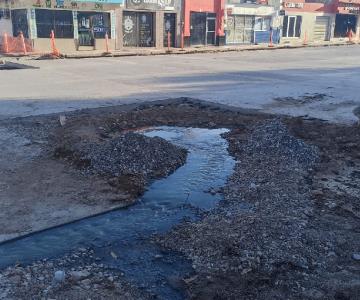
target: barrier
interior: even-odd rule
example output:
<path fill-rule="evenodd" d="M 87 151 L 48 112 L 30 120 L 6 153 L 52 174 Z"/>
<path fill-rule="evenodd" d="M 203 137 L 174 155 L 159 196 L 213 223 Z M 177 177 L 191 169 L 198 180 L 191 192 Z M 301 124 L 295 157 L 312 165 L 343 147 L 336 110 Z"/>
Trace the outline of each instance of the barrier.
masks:
<path fill-rule="evenodd" d="M 12 37 L 10 36 L 6 33 L 5 32 L 1 38 L 0 50 L 0 54 L 1 53 L 9 55 L 27 55 L 33 51 L 32 43 L 30 39 L 26 39 L 23 34 L 21 31 L 17 37 Z"/>
<path fill-rule="evenodd" d="M 54 56 L 59 57 L 60 55 L 60 53 L 56 46 L 55 39 L 55 37 L 54 30 L 51 30 L 50 38 L 51 40 L 50 39 L 51 47 L 51 54 Z"/>
<path fill-rule="evenodd" d="M 307 31 L 305 31 L 303 43 L 304 46 L 308 45 L 307 40 Z"/>
<path fill-rule="evenodd" d="M 109 48 L 109 40 L 108 33 L 105 34 L 105 35 L 106 53 L 110 53 Z"/>
<path fill-rule="evenodd" d="M 167 40 L 168 52 L 170 52 L 171 40 L 171 35 L 169 30 L 167 33 Z"/>
<path fill-rule="evenodd" d="M 273 39 L 273 30 L 270 30 L 269 43 L 268 47 L 272 48 L 273 46 L 274 48 Z"/>

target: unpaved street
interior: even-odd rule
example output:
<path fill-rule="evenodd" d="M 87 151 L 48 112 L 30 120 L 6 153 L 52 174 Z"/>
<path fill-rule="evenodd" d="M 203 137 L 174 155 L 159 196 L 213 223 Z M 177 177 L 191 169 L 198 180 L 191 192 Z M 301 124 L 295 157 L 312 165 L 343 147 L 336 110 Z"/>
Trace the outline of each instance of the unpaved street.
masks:
<path fill-rule="evenodd" d="M 39 67 L 39 69 L 0 71 L 0 118 L 38 114 L 83 108 L 185 96 L 237 106 L 262 109 L 268 112 L 288 113 L 294 115 L 307 115 L 339 122 L 352 122 L 356 120 L 352 112 L 355 106 L 360 104 L 360 94 L 358 90 L 360 79 L 360 56 L 359 45 L 350 46 L 296 49 L 269 51 L 257 51 L 186 55 L 86 59 L 80 60 L 30 61 L 20 60 L 20 62 Z"/>

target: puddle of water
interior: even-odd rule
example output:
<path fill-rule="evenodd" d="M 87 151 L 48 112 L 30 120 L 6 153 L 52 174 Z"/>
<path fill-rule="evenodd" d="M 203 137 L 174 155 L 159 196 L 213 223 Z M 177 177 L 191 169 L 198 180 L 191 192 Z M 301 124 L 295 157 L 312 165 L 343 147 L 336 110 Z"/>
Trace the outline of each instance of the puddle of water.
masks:
<path fill-rule="evenodd" d="M 106 266 L 123 272 L 128 279 L 143 288 L 156 295 L 160 299 L 180 299 L 184 297 L 174 286 L 174 278 L 180 278 L 192 271 L 191 264 L 183 258 L 175 253 L 165 253 L 150 240 L 152 235 L 166 232 L 184 219 L 196 220 L 198 209 L 207 210 L 213 208 L 221 199 L 221 195 L 213 195 L 207 192 L 211 188 L 218 188 L 223 186 L 234 167 L 235 163 L 227 151 L 227 142 L 219 135 L 227 129 L 211 129 L 164 127 L 159 127 L 142 131 L 146 136 L 159 136 L 175 144 L 187 148 L 189 152 L 186 164 L 166 178 L 154 182 L 149 188 L 137 204 L 128 208 L 115 211 L 26 237 L 22 239 L 4 244 L 0 246 L 0 268 L 19 262 L 26 264 L 39 259 L 61 256 L 67 252 L 82 247 L 93 247 L 96 254 Z M 117 253 L 117 260 L 112 256 L 111 252 Z"/>

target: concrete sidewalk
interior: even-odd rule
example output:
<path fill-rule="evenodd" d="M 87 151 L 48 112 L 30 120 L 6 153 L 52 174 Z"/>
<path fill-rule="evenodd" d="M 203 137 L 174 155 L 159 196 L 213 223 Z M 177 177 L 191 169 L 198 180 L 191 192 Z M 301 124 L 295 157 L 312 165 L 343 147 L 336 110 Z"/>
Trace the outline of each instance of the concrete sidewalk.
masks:
<path fill-rule="evenodd" d="M 294 49 L 308 47 L 318 47 L 339 46 L 359 44 L 358 42 L 341 41 L 311 42 L 305 44 L 300 41 L 296 43 L 286 44 L 274 44 L 270 46 L 269 44 L 247 45 L 221 46 L 211 46 L 191 47 L 182 49 L 178 48 L 170 48 L 170 50 L 166 48 L 159 49 L 155 48 L 124 48 L 120 50 L 114 50 L 107 53 L 107 52 L 100 50 L 84 50 L 70 53 L 62 54 L 61 58 L 78 59 L 85 58 L 108 57 L 144 56 L 165 55 L 171 54 L 176 55 L 186 54 L 207 53 L 236 52 L 266 50 L 289 49 Z M 46 54 L 32 54 L 30 53 L 26 56 L 36 59 L 42 59 L 53 58 L 50 53 Z M 12 55 L 9 57 L 21 57 L 25 55 L 19 54 L 17 55 Z"/>
<path fill-rule="evenodd" d="M 249 45 L 221 46 L 215 46 L 193 47 L 181 49 L 179 48 L 162 49 L 150 48 L 125 48 L 121 50 L 110 51 L 109 53 L 97 50 L 98 51 L 81 51 L 65 54 L 63 58 L 84 58 L 107 57 L 137 56 L 163 55 L 170 54 L 175 54 L 179 55 L 184 54 L 209 53 L 234 52 L 248 51 L 265 50 L 288 49 L 293 49 L 307 47 L 319 47 L 336 46 L 353 45 L 358 43 L 343 41 L 338 41 L 334 42 L 325 42 L 307 43 L 305 46 L 302 42 L 289 44 L 274 44 L 270 47 L 269 44 Z"/>

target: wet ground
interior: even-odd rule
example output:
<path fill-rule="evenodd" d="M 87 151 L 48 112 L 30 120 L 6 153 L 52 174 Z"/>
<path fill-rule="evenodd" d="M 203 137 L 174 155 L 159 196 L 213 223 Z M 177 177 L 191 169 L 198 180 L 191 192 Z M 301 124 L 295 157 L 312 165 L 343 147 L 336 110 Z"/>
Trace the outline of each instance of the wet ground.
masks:
<path fill-rule="evenodd" d="M 137 205 L 57 229 L 65 231 L 65 235 L 44 233 L 4 245 L 3 266 L 19 261 L 27 263 L 56 252 L 61 262 L 64 253 L 85 244 L 90 248 L 94 266 L 88 284 L 99 278 L 99 264 L 120 282 L 130 282 L 134 288 L 129 291 L 136 300 L 137 287 L 144 292 L 144 297 L 158 295 L 199 299 L 266 299 L 270 297 L 278 299 L 357 299 L 360 288 L 358 214 L 359 188 L 357 171 L 360 165 L 360 134 L 358 125 L 342 125 L 330 124 L 317 119 L 279 117 L 184 98 L 177 100 L 136 106 L 125 106 L 81 111 L 66 115 L 66 123 L 61 127 L 58 115 L 2 121 L 1 126 L 8 133 L 26 140 L 22 147 L 41 147 L 42 158 L 61 164 L 76 174 L 89 176 L 81 165 L 75 163 L 85 141 L 102 143 L 117 138 L 120 132 L 143 128 L 146 135 L 160 135 L 189 150 L 187 163 L 166 178 L 153 182 Z M 25 283 L 27 293 L 35 295 L 35 279 L 26 279 L 29 272 L 37 278 L 32 264 L 28 267 L 12 267 L 1 272 L 0 281 L 11 295 Z M 60 158 L 50 155 L 60 146 L 77 145 L 71 155 Z M 72 282 L 58 287 L 54 297 L 81 287 L 86 283 Z M 12 219 L 25 224 L 35 211 L 12 215 Z M 103 280 L 97 288 L 105 299 L 112 293 Z M 173 126 L 205 129 L 170 129 L 163 127 L 155 133 L 148 126 Z M 73 269 L 81 269 L 87 262 L 81 256 L 71 264 Z M 18 177 L 26 169 L 16 168 L 8 172 L 6 178 Z M 104 176 L 102 188 L 92 187 L 92 192 L 102 194 L 109 179 Z M 37 294 L 53 285 L 50 278 L 36 290 Z M 23 250 L 26 245 L 37 255 L 28 260 Z M 45 273 L 51 275 L 55 268 L 39 262 Z M 17 271 L 22 279 L 16 283 L 8 283 Z M 75 242 L 70 246 L 63 242 L 67 236 L 72 236 Z M 91 208 L 93 203 L 85 198 L 80 203 Z M 153 214 L 148 220 L 135 216 L 139 214 Z M 34 161 L 33 157 L 24 154 L 19 163 L 25 160 Z M 219 137 L 223 127 L 231 130 L 222 135 L 227 141 Z M 93 232 L 97 235 L 92 240 L 82 239 Z M 202 147 L 202 136 L 211 144 Z M 35 188 L 30 203 L 37 201 Z M 71 272 L 71 266 L 64 264 L 64 269 Z M 166 194 L 168 183 L 174 187 Z M 66 181 L 58 181 L 59 186 L 66 185 Z M 133 237 L 125 241 L 123 234 Z M 36 249 L 45 242 L 49 246 Z M 68 197 L 76 204 L 78 198 Z M 10 167 L 4 159 L 1 165 Z M 42 200 L 51 199 L 51 193 Z M 113 240 L 109 243 L 104 241 L 109 237 Z M 166 201 L 170 198 L 181 202 Z M 179 221 L 180 226 L 172 227 Z M 145 227 L 145 235 L 140 234 Z"/>

